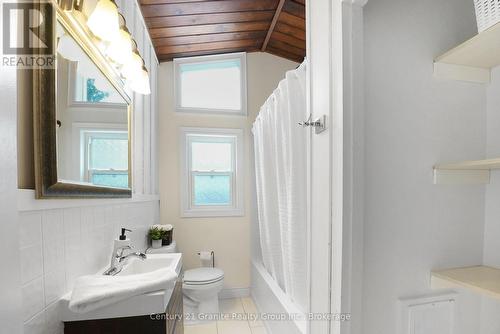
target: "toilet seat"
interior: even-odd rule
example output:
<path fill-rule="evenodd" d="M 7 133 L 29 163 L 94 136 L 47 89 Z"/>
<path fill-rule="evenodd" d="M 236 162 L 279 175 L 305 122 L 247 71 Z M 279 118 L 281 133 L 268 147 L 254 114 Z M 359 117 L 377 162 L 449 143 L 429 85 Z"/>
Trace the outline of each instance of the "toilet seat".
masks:
<path fill-rule="evenodd" d="M 184 274 L 184 284 L 189 285 L 205 285 L 218 282 L 224 279 L 224 272 L 217 268 L 213 268 L 204 267 L 188 270 Z"/>

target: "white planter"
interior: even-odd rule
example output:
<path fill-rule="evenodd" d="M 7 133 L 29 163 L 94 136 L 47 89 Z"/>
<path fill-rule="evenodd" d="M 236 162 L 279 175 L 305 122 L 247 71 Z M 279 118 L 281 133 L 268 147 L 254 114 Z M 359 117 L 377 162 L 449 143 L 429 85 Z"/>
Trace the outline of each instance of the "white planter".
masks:
<path fill-rule="evenodd" d="M 161 239 L 159 240 L 152 240 L 152 247 L 153 249 L 157 249 L 162 247 L 162 241 Z"/>

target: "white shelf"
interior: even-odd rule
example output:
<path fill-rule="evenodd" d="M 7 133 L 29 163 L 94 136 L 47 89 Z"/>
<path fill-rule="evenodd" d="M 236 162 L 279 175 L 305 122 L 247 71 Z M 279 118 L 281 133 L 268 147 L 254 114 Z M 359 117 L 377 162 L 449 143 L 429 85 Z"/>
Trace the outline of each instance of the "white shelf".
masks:
<path fill-rule="evenodd" d="M 500 169 L 500 157 L 495 159 L 478 160 L 472 161 L 465 161 L 454 163 L 436 165 L 433 169 L 454 170 L 483 170 Z"/>
<path fill-rule="evenodd" d="M 487 266 L 480 265 L 478 266 L 432 271 L 431 274 L 431 286 L 435 289 L 444 289 L 462 287 L 474 291 L 480 294 L 486 295 L 495 298 L 500 299 L 500 269 Z"/>
<path fill-rule="evenodd" d="M 491 159 L 471 161 L 465 161 L 454 163 L 434 165 L 434 184 L 488 184 L 490 179 L 490 171 L 493 169 L 500 169 L 500 158 L 495 159 Z"/>
<path fill-rule="evenodd" d="M 435 75 L 443 78 L 482 83 L 489 83 L 491 79 L 491 69 L 500 65 L 500 22 L 487 30 L 479 34 L 460 45 L 447 52 L 435 60 L 434 67 Z"/>

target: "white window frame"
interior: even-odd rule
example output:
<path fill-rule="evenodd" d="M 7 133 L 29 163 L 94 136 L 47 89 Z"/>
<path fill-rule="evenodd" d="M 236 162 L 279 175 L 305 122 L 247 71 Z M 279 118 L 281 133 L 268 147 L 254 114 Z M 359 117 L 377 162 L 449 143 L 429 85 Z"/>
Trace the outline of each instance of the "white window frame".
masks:
<path fill-rule="evenodd" d="M 198 113 L 209 115 L 212 114 L 219 114 L 239 116 L 247 116 L 247 77 L 246 52 L 239 52 L 241 53 L 220 54 L 216 55 L 202 56 L 183 58 L 176 58 L 173 60 L 174 68 L 174 93 L 175 109 L 177 112 Z M 241 109 L 239 110 L 218 109 L 208 108 L 186 108 L 181 106 L 180 87 L 181 80 L 180 79 L 180 66 L 184 64 L 191 64 L 209 62 L 214 62 L 228 60 L 230 59 L 236 59 L 240 60 L 241 68 L 241 80 L 240 84 L 241 94 Z"/>
<path fill-rule="evenodd" d="M 244 184 L 243 151 L 243 129 L 201 128 L 182 127 L 180 131 L 180 136 L 181 172 L 180 178 L 181 208 L 181 217 L 219 217 L 240 216 L 244 216 Z M 233 157 L 232 161 L 233 167 L 233 172 L 216 171 L 214 172 L 200 171 L 192 171 L 191 164 L 191 141 L 189 137 L 202 137 L 206 136 L 208 142 L 214 142 L 209 137 L 230 137 L 222 142 L 234 141 L 233 150 Z M 231 204 L 226 206 L 198 206 L 194 205 L 194 188 L 193 179 L 195 175 L 203 175 L 207 173 L 211 175 L 215 174 L 224 175 L 232 175 L 231 186 Z"/>

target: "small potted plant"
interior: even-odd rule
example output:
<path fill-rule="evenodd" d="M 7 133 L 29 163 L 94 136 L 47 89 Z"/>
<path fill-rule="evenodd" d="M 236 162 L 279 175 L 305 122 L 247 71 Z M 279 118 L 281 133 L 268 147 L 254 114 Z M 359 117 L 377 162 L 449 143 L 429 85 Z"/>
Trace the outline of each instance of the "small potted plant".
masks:
<path fill-rule="evenodd" d="M 151 227 L 149 230 L 149 238 L 151 239 L 152 247 L 153 249 L 161 248 L 162 244 L 162 237 L 163 233 L 162 232 L 159 228 L 155 227 Z"/>

